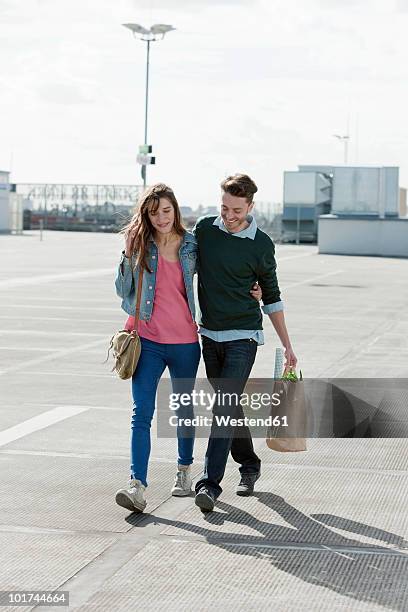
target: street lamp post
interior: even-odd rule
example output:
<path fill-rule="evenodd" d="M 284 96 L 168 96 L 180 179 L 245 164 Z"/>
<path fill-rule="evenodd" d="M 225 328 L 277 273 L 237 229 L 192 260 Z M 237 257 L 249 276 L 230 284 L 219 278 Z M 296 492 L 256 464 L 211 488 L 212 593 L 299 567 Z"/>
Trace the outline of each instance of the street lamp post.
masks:
<path fill-rule="evenodd" d="M 148 111 L 149 89 L 150 50 L 150 43 L 158 40 L 162 40 L 167 32 L 175 30 L 174 26 L 163 24 L 156 24 L 147 29 L 138 24 L 127 23 L 122 25 L 131 30 L 135 38 L 137 38 L 147 43 L 146 62 L 146 74 L 145 97 L 144 139 L 143 155 L 139 155 L 138 158 L 142 166 L 141 173 L 143 180 L 143 186 L 146 187 L 146 165 L 155 163 L 155 158 L 147 156 L 147 153 L 151 153 L 151 147 L 149 147 L 147 138 L 148 134 Z"/>
<path fill-rule="evenodd" d="M 344 164 L 347 165 L 348 163 L 348 145 L 350 138 L 351 137 L 347 134 L 348 135 L 343 135 L 333 134 L 333 136 L 344 143 Z"/>
<path fill-rule="evenodd" d="M 150 40 L 147 40 L 146 65 L 146 70 L 145 93 L 145 119 L 144 140 L 144 144 L 147 145 L 147 140 L 148 118 L 148 102 L 149 80 L 150 54 Z"/>

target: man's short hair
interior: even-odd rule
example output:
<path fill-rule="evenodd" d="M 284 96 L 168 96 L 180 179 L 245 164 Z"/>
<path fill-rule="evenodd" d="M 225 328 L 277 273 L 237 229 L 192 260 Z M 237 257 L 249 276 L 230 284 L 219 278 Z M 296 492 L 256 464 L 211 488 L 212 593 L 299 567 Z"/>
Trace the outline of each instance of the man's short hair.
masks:
<path fill-rule="evenodd" d="M 253 200 L 254 195 L 258 190 L 256 185 L 252 179 L 248 175 L 239 173 L 228 177 L 221 182 L 221 187 L 224 192 L 237 197 L 245 197 L 248 203 L 251 204 Z"/>

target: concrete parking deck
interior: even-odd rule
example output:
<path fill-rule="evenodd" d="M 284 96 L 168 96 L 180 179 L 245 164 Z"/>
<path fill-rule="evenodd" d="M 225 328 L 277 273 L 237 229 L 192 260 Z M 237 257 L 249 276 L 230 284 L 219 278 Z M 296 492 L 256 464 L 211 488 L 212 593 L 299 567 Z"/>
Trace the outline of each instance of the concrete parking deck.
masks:
<path fill-rule="evenodd" d="M 104 362 L 109 337 L 126 320 L 112 283 L 122 243 L 119 235 L 45 232 L 43 242 L 35 231 L 22 236 L 0 236 L 0 456 L 1 478 L 0 527 L 0 590 L 64 590 L 70 593 L 70 610 L 87 611 L 164 610 L 216 610 L 341 611 L 408 610 L 408 455 L 404 439 L 310 440 L 308 452 L 284 456 L 268 449 L 263 440 L 255 441 L 264 464 L 254 497 L 244 498 L 234 495 L 238 472 L 232 460 L 228 465 L 222 494 L 213 514 L 202 516 L 192 498 L 171 498 L 170 491 L 175 471 L 175 441 L 156 438 L 154 429 L 146 514 L 137 516 L 115 505 L 113 493 L 129 479 L 130 382 L 117 379 Z M 408 377 L 408 260 L 380 258 L 318 255 L 316 246 L 277 245 L 278 272 L 288 327 L 305 377 Z M 265 317 L 266 345 L 259 349 L 253 377 L 272 377 L 275 346 L 279 344 L 270 322 Z M 195 476 L 201 472 L 206 440 L 196 440 Z M 32 606 L 2 608 L 28 611 Z M 202 363 L 198 375 L 205 375 Z"/>

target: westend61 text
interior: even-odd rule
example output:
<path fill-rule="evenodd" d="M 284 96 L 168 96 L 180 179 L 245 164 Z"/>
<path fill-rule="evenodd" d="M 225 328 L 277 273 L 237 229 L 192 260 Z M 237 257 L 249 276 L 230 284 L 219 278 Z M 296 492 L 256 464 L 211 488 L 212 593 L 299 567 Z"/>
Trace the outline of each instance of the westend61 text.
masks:
<path fill-rule="evenodd" d="M 288 427 L 288 423 L 287 416 L 280 416 L 261 418 L 250 417 L 234 418 L 227 415 L 214 415 L 214 419 L 217 426 L 222 427 L 281 427 Z M 182 418 L 174 415 L 169 418 L 169 426 L 176 427 L 180 426 L 189 427 L 207 427 L 211 426 L 213 422 L 213 418 L 201 415 L 191 418 Z"/>

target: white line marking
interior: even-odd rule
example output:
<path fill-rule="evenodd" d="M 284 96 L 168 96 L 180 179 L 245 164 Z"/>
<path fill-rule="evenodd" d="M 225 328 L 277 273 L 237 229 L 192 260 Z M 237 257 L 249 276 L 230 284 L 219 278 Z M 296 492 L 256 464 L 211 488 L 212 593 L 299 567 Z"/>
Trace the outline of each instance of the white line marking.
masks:
<path fill-rule="evenodd" d="M 309 252 L 286 257 L 281 257 L 283 258 L 277 257 L 276 260 L 278 264 L 283 261 L 287 261 L 289 260 L 296 259 L 309 256 L 315 255 L 317 254 L 317 250 L 316 252 Z"/>
<path fill-rule="evenodd" d="M 58 371 L 44 371 L 20 370 L 20 374 L 29 376 L 33 375 L 40 376 L 46 376 L 50 377 L 55 376 L 79 377 L 92 378 L 105 378 L 113 379 L 117 376 L 110 372 L 113 362 L 113 358 L 110 363 L 100 364 L 108 368 L 106 374 L 91 373 L 75 372 L 70 372 L 66 371 L 62 372 Z M 100 356 L 106 358 L 106 353 Z M 0 375 L 2 373 L 0 370 Z"/>
<path fill-rule="evenodd" d="M 353 558 L 345 554 L 335 550 L 335 549 L 329 546 L 322 544 L 322 547 L 327 550 L 337 555 L 347 559 L 351 561 L 356 561 Z"/>
<path fill-rule="evenodd" d="M 84 453 L 61 452 L 49 451 L 42 451 L 20 450 L 8 449 L 6 450 L 0 450 L 0 454 L 9 455 L 21 455 L 36 456 L 59 457 L 67 457 L 83 459 L 94 459 L 98 456 Z M 119 455 L 114 457 L 128 458 L 127 457 Z M 107 455 L 100 455 L 104 458 L 107 458 Z"/>
<path fill-rule="evenodd" d="M 104 298 L 107 302 L 109 297 L 104 294 L 102 295 L 91 298 L 80 297 L 76 298 L 62 297 L 54 297 L 48 296 L 46 297 L 30 296 L 30 301 L 61 302 L 67 303 L 72 302 L 76 303 L 81 302 L 79 303 L 89 302 L 95 305 L 95 302 L 100 303 Z M 2 300 L 9 299 L 11 303 L 9 304 L 14 306 L 14 302 L 15 298 L 7 296 L 2 296 Z M 115 300 L 111 300 L 113 304 Z"/>
<path fill-rule="evenodd" d="M 55 408 L 7 429 L 0 432 L 0 446 L 3 446 L 34 432 L 40 430 L 58 422 L 88 410 L 86 407 L 74 406 L 60 406 Z"/>
<path fill-rule="evenodd" d="M 121 310 L 119 304 L 116 308 L 114 307 L 98 307 L 92 306 L 88 307 L 78 306 L 57 306 L 53 305 L 47 306 L 43 305 L 19 304 L 4 304 L 4 302 L 0 306 L 0 307 L 5 308 L 12 308 L 13 310 L 16 308 L 22 308 L 31 310 L 34 309 L 38 309 L 42 310 L 46 309 L 55 310 L 70 310 L 77 311 L 75 310 L 97 312 L 103 311 L 114 312 L 118 313 Z M 79 298 L 77 302 L 80 303 L 82 300 Z"/>
<path fill-rule="evenodd" d="M 26 351 L 49 352 L 54 351 L 55 351 L 55 347 L 46 348 L 32 347 L 27 347 L 23 346 L 19 347 L 13 346 L 0 346 L 0 350 L 19 351 L 17 350 Z"/>
<path fill-rule="evenodd" d="M 121 411 L 130 413 L 132 409 L 132 402 L 129 402 L 129 407 L 126 408 L 114 406 L 105 406 L 83 405 L 70 405 L 70 407 L 83 408 L 87 410 L 117 411 L 121 412 Z M 35 403 L 31 403 L 18 404 L 25 408 L 30 407 L 43 408 L 47 408 L 49 409 L 58 407 L 58 404 L 54 403 L 43 403 L 39 404 Z M 9 404 L 5 407 L 15 410 L 15 405 Z"/>
<path fill-rule="evenodd" d="M 341 273 L 344 270 L 338 270 L 330 272 L 320 275 L 306 279 L 305 280 L 290 284 L 282 287 L 282 291 L 284 291 L 294 287 L 302 285 L 307 284 L 316 280 L 319 280 L 323 278 Z"/>
<path fill-rule="evenodd" d="M 129 411 L 129 408 L 122 408 L 115 406 L 105 406 L 83 405 L 76 405 L 74 406 L 93 410 L 112 410 L 117 411 L 115 410 L 124 411 Z M 39 405 L 42 407 L 56 407 L 58 406 L 54 403 L 43 403 Z M 131 402 L 128 404 L 130 405 L 133 403 Z M 37 404 L 31 404 L 34 406 Z"/>
<path fill-rule="evenodd" d="M 321 471 L 338 472 L 342 470 L 347 473 L 370 474 L 376 473 L 377 474 L 382 474 L 406 479 L 408 473 L 408 469 L 401 469 L 391 470 L 393 469 L 379 467 L 361 468 L 354 466 L 350 467 L 340 466 L 333 466 L 325 464 L 311 465 L 313 464 L 287 464 L 267 462 L 262 464 L 267 468 L 276 469 L 274 468 L 285 470 L 297 470 L 314 471 L 318 472 Z M 258 450 L 265 448 L 261 443 Z"/>
<path fill-rule="evenodd" d="M 104 320 L 97 317 L 94 317 L 90 319 L 86 319 L 82 317 L 80 319 L 76 319 L 71 317 L 45 317 L 27 316 L 19 314 L 13 315 L 0 315 L 0 320 L 9 320 L 13 321 L 17 320 L 21 321 L 21 319 L 33 321 L 67 321 L 81 323 L 90 323 L 95 324 L 95 322 L 100 323 L 106 323 L 119 325 L 117 319 Z M 120 315 L 120 309 L 118 312 Z M 123 318 L 125 318 L 125 314 Z"/>
<path fill-rule="evenodd" d="M 56 337 L 56 331 L 34 330 L 22 330 L 0 329 L 0 335 L 20 335 L 27 336 L 28 334 L 32 335 L 43 336 L 49 336 Z M 58 330 L 58 336 L 76 336 L 101 337 L 106 337 L 106 334 L 89 332 L 67 332 Z"/>
<path fill-rule="evenodd" d="M 118 454 L 114 455 L 110 454 L 92 454 L 67 452 L 45 451 L 19 450 L 8 449 L 4 450 L 0 450 L 0 454 L 7 455 L 21 455 L 36 456 L 57 457 L 61 457 L 83 459 L 112 459 L 129 460 L 129 455 L 124 455 Z M 149 456 L 149 463 L 161 463 L 174 465 L 175 461 L 174 458 L 168 458 Z M 194 460 L 194 465 L 204 465 L 204 461 L 200 461 Z"/>
<path fill-rule="evenodd" d="M 103 363 L 98 361 L 99 362 L 92 362 L 92 365 L 100 365 L 108 369 L 107 370 L 106 374 L 90 373 L 77 372 L 63 371 L 65 372 L 53 371 L 19 370 L 20 374 L 25 375 L 49 376 L 71 376 L 76 377 L 114 379 L 118 380 L 116 375 L 111 372 L 111 368 L 113 363 L 113 359 L 112 356 L 110 362 Z M 170 377 L 168 371 L 165 371 L 161 378 L 167 379 Z M 107 350 L 103 353 L 99 353 L 100 357 L 103 358 L 103 362 L 106 357 Z M 0 375 L 3 373 L 0 371 Z M 86 351 L 82 351 L 85 353 Z"/>
<path fill-rule="evenodd" d="M 406 555 L 406 548 L 388 548 L 368 547 L 362 546 L 356 541 L 357 545 L 353 547 L 328 546 L 323 544 L 308 544 L 298 543 L 294 544 L 282 543 L 271 541 L 264 543 L 251 543 L 246 540 L 242 541 L 237 541 L 229 540 L 217 537 L 217 546 L 227 546 L 231 548 L 239 547 L 246 548 L 279 550 L 310 551 L 333 553 L 339 553 L 340 550 L 355 555 L 369 555 L 380 556 L 387 555 L 401 557 Z M 171 539 L 171 541 L 183 543 L 199 541 L 206 542 L 206 537 L 199 535 L 193 536 L 175 537 L 170 534 L 160 534 L 161 537 Z"/>
<path fill-rule="evenodd" d="M 355 362 L 362 361 L 361 357 L 371 349 L 377 342 L 381 338 L 387 335 L 389 329 L 392 329 L 395 325 L 395 321 L 391 320 L 383 324 L 383 329 L 381 333 L 372 338 L 368 342 L 364 337 L 360 344 L 355 345 L 342 356 L 339 361 L 343 362 L 347 360 L 345 364 L 341 365 L 335 372 L 335 374 L 330 376 L 332 378 L 339 378 L 341 373 L 345 370 L 350 367 L 350 358 Z M 399 347 L 397 351 L 401 351 Z"/>
<path fill-rule="evenodd" d="M 55 351 L 48 355 L 27 361 L 22 362 L 0 371 L 0 376 L 4 375 L 8 373 L 18 371 L 39 363 L 44 363 L 44 362 L 57 360 L 58 358 L 62 357 L 88 349 L 103 344 L 108 345 L 108 338 L 83 345 L 72 347 L 68 349 Z"/>
<path fill-rule="evenodd" d="M 103 268 L 101 269 L 96 269 L 74 272 L 70 272 L 59 274 L 52 274 L 8 279 L 4 280 L 0 280 L 0 289 L 7 289 L 15 287 L 34 285 L 73 280 L 83 278 L 102 276 L 111 274 L 112 275 L 116 274 L 116 269 L 112 268 Z"/>
<path fill-rule="evenodd" d="M 56 350 L 55 346 L 43 348 L 38 347 L 16 346 L 0 346 L 0 350 L 14 351 L 35 352 L 39 352 L 48 353 L 52 352 Z M 82 350 L 81 352 L 91 354 L 98 355 L 102 354 L 100 350 L 92 349 L 94 350 L 85 350 L 87 351 Z"/>

